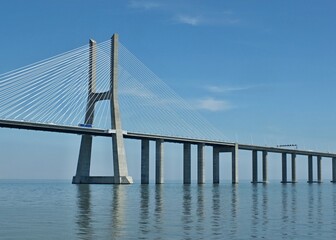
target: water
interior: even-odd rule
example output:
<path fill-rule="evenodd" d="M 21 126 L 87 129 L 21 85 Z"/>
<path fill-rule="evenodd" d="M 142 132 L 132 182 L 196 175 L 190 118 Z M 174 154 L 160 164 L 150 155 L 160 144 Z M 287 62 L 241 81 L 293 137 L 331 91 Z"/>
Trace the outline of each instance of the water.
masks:
<path fill-rule="evenodd" d="M 1 181 L 0 182 L 0 239 L 182 239 L 336 239 L 336 186 L 330 183 L 318 184 L 299 183 L 294 185 L 289 184 L 285 185 L 276 182 L 265 185 L 261 184 L 255 185 L 246 182 L 236 185 L 226 184 L 214 185 L 210 184 L 200 185 L 193 184 L 188 186 L 178 183 L 168 183 L 161 185 L 152 184 L 144 186 L 137 184 L 127 186 L 95 185 L 73 185 L 68 182 L 52 181 Z"/>

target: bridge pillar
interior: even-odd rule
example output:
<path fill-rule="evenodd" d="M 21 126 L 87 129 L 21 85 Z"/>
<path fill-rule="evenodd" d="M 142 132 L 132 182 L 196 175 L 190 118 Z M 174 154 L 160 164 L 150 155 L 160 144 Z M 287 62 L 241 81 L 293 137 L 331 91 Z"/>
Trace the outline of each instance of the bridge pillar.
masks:
<path fill-rule="evenodd" d="M 91 154 L 92 148 L 92 136 L 88 135 L 83 135 L 81 140 L 80 149 L 77 166 L 76 174 L 73 178 L 72 183 L 77 184 L 84 183 L 88 183 L 90 175 Z"/>
<path fill-rule="evenodd" d="M 197 156 L 198 162 L 197 160 L 198 165 L 197 166 L 197 170 L 198 184 L 203 184 L 205 182 L 204 179 L 204 148 L 205 144 L 203 143 L 199 143 L 197 146 Z"/>
<path fill-rule="evenodd" d="M 149 140 L 147 139 L 142 139 L 141 142 L 141 184 L 148 184 L 149 182 Z"/>
<path fill-rule="evenodd" d="M 287 183 L 287 153 L 282 153 L 282 179 L 281 183 Z"/>
<path fill-rule="evenodd" d="M 252 150 L 252 179 L 251 183 L 267 183 L 267 155 L 268 155 L 267 151 L 262 151 L 262 171 L 263 175 L 262 177 L 262 181 L 259 181 L 258 178 L 258 150 Z"/>
<path fill-rule="evenodd" d="M 296 183 L 296 154 L 294 153 L 291 154 L 291 181 L 288 181 L 287 174 L 288 163 L 287 160 L 287 154 L 288 153 L 284 152 L 282 154 L 282 179 L 281 183 Z"/>
<path fill-rule="evenodd" d="M 296 155 L 297 154 L 293 153 L 291 155 L 291 167 L 292 183 L 296 183 L 297 179 L 296 181 Z"/>
<path fill-rule="evenodd" d="M 184 143 L 183 146 L 183 183 L 186 184 L 190 184 L 191 182 L 191 144 L 189 143 Z"/>
<path fill-rule="evenodd" d="M 267 170 L 268 170 L 267 164 L 268 160 L 268 152 L 264 150 L 263 152 L 262 150 L 262 161 L 263 167 L 262 165 L 263 174 L 262 179 L 264 183 L 267 183 L 268 179 L 268 174 Z"/>
<path fill-rule="evenodd" d="M 86 183 L 90 183 L 90 167 L 91 163 L 92 141 L 92 135 L 82 135 L 79 154 L 77 165 L 76 175 L 72 178 L 72 183 L 77 184 Z M 90 50 L 89 57 L 89 75 L 88 94 L 88 98 L 85 119 L 85 124 L 93 124 L 94 114 L 94 105 L 93 96 L 96 90 L 96 55 L 97 57 L 96 48 L 96 43 L 94 40 L 90 40 L 89 43 Z"/>
<path fill-rule="evenodd" d="M 239 147 L 238 149 L 238 145 L 237 142 L 232 150 L 232 184 L 237 184 L 238 182 L 238 153 Z"/>
<path fill-rule="evenodd" d="M 322 183 L 322 168 L 321 161 L 322 163 L 322 158 L 321 156 L 317 156 L 317 181 L 318 183 Z"/>
<path fill-rule="evenodd" d="M 215 184 L 219 184 L 220 180 L 220 166 L 219 159 L 220 151 L 218 147 L 214 146 L 213 147 L 213 183 Z"/>
<path fill-rule="evenodd" d="M 113 159 L 114 171 L 114 175 L 115 183 L 123 183 L 128 184 L 133 183 L 132 177 L 128 176 L 128 171 L 124 143 L 120 114 L 119 108 L 118 97 L 118 35 L 114 34 L 111 39 L 111 52 L 110 87 L 110 98 L 111 120 L 111 127 L 116 130 L 116 134 L 112 134 Z"/>
<path fill-rule="evenodd" d="M 156 141 L 156 184 L 160 184 L 164 183 L 163 166 L 163 140 L 161 139 L 157 140 Z"/>
<path fill-rule="evenodd" d="M 306 182 L 310 183 L 313 183 L 313 157 L 314 156 L 310 155 L 308 157 L 308 181 Z"/>
<path fill-rule="evenodd" d="M 332 178 L 331 182 L 334 183 L 336 183 L 336 157 L 333 157 L 332 160 Z"/>
<path fill-rule="evenodd" d="M 252 150 L 252 183 L 258 183 L 258 151 L 256 150 Z"/>

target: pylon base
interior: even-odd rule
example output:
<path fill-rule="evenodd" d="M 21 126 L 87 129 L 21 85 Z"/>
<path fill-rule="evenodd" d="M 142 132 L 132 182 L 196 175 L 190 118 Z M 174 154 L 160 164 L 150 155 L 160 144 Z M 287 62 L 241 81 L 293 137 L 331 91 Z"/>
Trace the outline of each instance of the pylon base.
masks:
<path fill-rule="evenodd" d="M 74 176 L 72 180 L 72 184 L 132 184 L 133 182 L 133 180 L 131 176 L 120 176 L 119 179 L 117 179 L 113 176 Z"/>

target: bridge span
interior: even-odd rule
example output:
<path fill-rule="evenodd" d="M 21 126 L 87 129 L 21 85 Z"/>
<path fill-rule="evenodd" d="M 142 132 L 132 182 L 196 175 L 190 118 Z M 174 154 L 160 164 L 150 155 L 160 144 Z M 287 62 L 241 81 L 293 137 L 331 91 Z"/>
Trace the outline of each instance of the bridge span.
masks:
<path fill-rule="evenodd" d="M 232 152 L 232 183 L 238 183 L 238 150 L 250 151 L 252 156 L 252 183 L 265 183 L 268 181 L 267 160 L 268 153 L 279 153 L 282 157 L 282 183 L 296 183 L 296 156 L 301 155 L 307 157 L 308 163 L 308 183 L 322 182 L 322 173 L 321 168 L 322 162 L 322 158 L 327 158 L 332 159 L 332 182 L 336 182 L 336 154 L 327 152 L 312 151 L 296 149 L 288 149 L 276 147 L 245 144 L 240 144 L 232 142 L 216 141 L 211 140 L 159 135 L 123 131 L 123 138 L 128 139 L 141 140 L 141 184 L 149 184 L 149 142 L 153 140 L 156 144 L 155 177 L 155 182 L 159 184 L 164 183 L 163 172 L 163 153 L 164 143 L 174 143 L 183 145 L 183 181 L 186 185 L 191 182 L 191 145 L 197 145 L 197 169 L 198 183 L 205 183 L 204 168 L 204 147 L 208 146 L 213 149 L 213 183 L 219 183 L 220 175 L 220 165 L 219 161 L 221 152 Z M 0 120 L 0 127 L 7 128 L 41 131 L 94 136 L 105 137 L 111 137 L 116 134 L 116 129 L 104 129 L 75 126 L 65 126 L 48 123 L 36 123 L 12 120 Z M 110 183 L 112 177 L 90 177 L 86 180 L 98 183 Z M 262 152 L 262 180 L 258 180 L 258 152 Z M 291 156 L 291 180 L 288 180 L 287 173 L 287 169 L 288 163 L 287 156 Z M 317 175 L 317 179 L 313 180 L 313 158 L 316 157 Z"/>

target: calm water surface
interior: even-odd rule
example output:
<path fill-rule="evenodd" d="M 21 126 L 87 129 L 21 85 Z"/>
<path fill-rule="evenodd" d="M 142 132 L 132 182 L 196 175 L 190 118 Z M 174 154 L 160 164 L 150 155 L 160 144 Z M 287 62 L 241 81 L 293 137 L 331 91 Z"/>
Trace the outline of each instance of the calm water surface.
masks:
<path fill-rule="evenodd" d="M 0 181 L 0 239 L 225 239 L 336 239 L 336 186 L 330 183 L 318 184 L 299 183 L 295 185 L 286 185 L 276 182 L 265 185 L 254 185 L 246 182 L 236 185 L 226 184 L 214 185 L 210 184 L 200 185 L 193 184 L 186 186 L 180 183 L 168 183 L 161 185 L 152 184 L 145 186 L 135 184 L 127 186 L 95 185 L 73 185 L 68 182 L 47 181 L 43 182 L 21 181 Z"/>

